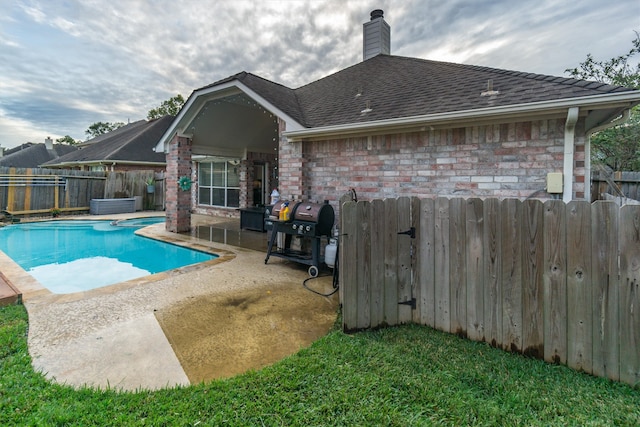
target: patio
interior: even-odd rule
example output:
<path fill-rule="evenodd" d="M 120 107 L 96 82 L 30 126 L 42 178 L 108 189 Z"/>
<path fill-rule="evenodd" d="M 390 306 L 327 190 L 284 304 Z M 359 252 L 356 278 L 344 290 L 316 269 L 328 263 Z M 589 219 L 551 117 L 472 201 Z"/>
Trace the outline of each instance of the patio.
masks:
<path fill-rule="evenodd" d="M 301 287 L 307 276 L 306 268 L 279 258 L 264 264 L 267 233 L 239 230 L 239 220 L 193 215 L 193 233 L 176 234 L 168 232 L 159 224 L 144 228 L 140 234 L 196 249 L 211 248 L 221 256 L 215 260 L 93 290 L 71 294 L 52 294 L 4 254 L 0 254 L 4 275 L 22 294 L 29 316 L 29 350 L 34 368 L 53 381 L 77 387 L 85 386 L 130 390 L 163 388 L 220 378 L 268 365 L 309 345 L 329 330 L 335 322 L 338 306 L 337 293 L 329 298 L 318 296 Z M 313 287 L 326 293 L 332 289 L 331 276 L 314 281 Z"/>

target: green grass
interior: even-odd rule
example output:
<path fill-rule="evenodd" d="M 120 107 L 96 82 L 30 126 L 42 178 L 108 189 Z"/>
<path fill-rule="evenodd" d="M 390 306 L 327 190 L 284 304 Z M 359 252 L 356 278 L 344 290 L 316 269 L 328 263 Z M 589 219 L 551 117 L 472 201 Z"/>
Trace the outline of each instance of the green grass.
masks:
<path fill-rule="evenodd" d="M 50 382 L 32 369 L 26 341 L 28 321 L 24 306 L 11 306 L 0 309 L 0 425 L 140 425 L 163 426 L 224 425 L 291 426 L 338 425 L 377 426 L 464 425 L 528 425 L 627 426 L 640 425 L 640 389 L 575 372 L 567 368 L 515 355 L 419 326 L 406 326 L 347 335 L 335 330 L 306 349 L 270 367 L 233 378 L 191 386 L 157 391 L 122 392 L 87 389 L 77 390 Z"/>

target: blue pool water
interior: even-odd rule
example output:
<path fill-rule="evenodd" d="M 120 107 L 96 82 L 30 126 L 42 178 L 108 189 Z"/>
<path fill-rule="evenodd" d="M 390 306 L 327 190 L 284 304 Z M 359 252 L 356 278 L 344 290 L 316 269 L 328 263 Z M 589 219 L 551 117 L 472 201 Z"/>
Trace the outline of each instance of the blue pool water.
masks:
<path fill-rule="evenodd" d="M 144 218 L 113 223 L 101 220 L 51 221 L 15 224 L 0 228 L 0 249 L 53 293 L 73 293 L 121 282 L 164 271 L 209 260 L 217 256 L 142 237 L 134 234 L 138 228 L 163 221 L 163 218 Z"/>

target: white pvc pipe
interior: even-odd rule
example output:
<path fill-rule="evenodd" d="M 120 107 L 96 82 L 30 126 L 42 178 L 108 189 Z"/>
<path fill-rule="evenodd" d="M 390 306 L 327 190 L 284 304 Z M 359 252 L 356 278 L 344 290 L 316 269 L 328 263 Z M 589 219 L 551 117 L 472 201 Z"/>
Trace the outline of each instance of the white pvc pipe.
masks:
<path fill-rule="evenodd" d="M 566 204 L 571 201 L 573 197 L 573 182 L 574 160 L 575 127 L 579 114 L 579 107 L 572 107 L 568 109 L 567 119 L 565 125 L 564 148 L 564 163 L 563 172 L 564 176 L 563 189 L 563 200 Z"/>

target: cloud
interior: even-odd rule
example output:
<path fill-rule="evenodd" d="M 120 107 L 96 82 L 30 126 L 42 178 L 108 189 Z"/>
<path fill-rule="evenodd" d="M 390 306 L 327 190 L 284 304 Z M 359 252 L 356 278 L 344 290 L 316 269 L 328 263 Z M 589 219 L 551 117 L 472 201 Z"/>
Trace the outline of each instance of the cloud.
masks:
<path fill-rule="evenodd" d="M 371 10 L 382 8 L 391 27 L 392 54 L 558 75 L 563 75 L 565 69 L 576 66 L 591 52 L 596 58 L 607 59 L 628 51 L 640 10 L 638 0 L 622 0 L 602 8 L 600 1 L 563 2 L 547 0 L 513 2 L 509 0 L 452 1 L 418 0 L 397 1 L 383 0 L 225 0 L 211 1 L 191 0 L 175 1 L 85 0 L 12 2 L 0 0 L 3 13 L 0 19 L 0 110 L 4 120 L 0 136 L 0 144 L 11 147 L 36 137 L 24 137 L 30 123 L 35 136 L 40 136 L 43 128 L 84 139 L 84 130 L 94 121 L 122 121 L 143 119 L 150 108 L 179 93 L 188 96 L 193 90 L 242 71 L 247 71 L 293 88 L 309 83 L 360 61 L 362 53 L 362 24 L 367 21 Z"/>

